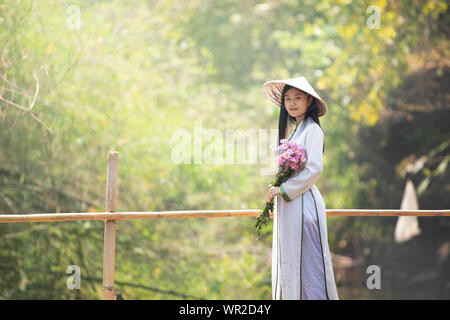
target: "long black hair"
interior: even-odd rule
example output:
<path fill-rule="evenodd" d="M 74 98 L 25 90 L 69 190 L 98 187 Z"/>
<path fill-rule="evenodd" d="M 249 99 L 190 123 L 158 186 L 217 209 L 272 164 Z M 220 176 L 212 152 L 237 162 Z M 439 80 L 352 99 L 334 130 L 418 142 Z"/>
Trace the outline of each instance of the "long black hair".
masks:
<path fill-rule="evenodd" d="M 283 89 L 281 97 L 281 104 L 279 118 L 279 134 L 278 145 L 282 139 L 286 138 L 285 135 L 288 117 L 295 121 L 295 117 L 290 116 L 286 109 L 284 101 L 285 95 L 288 90 L 295 87 L 286 84 Z M 304 119 L 311 117 L 321 128 L 320 121 L 318 115 L 318 109 L 317 107 L 320 102 L 314 97 L 312 97 L 312 103 L 308 108 Z M 297 88 L 295 88 L 303 92 L 309 98 L 310 94 L 303 91 Z M 323 153 L 324 151 L 324 145 L 323 147 Z"/>

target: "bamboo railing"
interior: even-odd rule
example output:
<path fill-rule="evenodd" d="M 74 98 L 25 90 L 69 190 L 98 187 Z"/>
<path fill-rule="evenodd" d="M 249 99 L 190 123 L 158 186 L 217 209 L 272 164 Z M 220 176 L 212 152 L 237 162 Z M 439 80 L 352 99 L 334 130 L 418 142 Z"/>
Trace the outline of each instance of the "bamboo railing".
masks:
<path fill-rule="evenodd" d="M 47 213 L 15 215 L 0 215 L 0 223 L 46 222 L 70 221 L 91 220 L 104 220 L 105 224 L 104 239 L 103 274 L 102 300 L 114 300 L 114 294 L 115 244 L 116 242 L 116 220 L 122 220 L 145 219 L 172 219 L 195 218 L 250 217 L 255 217 L 260 214 L 260 210 L 253 209 L 243 210 L 192 210 L 149 212 L 115 212 L 116 207 L 117 187 L 118 159 L 118 152 L 114 151 L 109 151 L 108 156 L 108 163 L 105 212 L 73 213 Z M 383 209 L 326 209 L 327 216 L 421 216 L 450 216 L 450 210 L 405 210 Z"/>
<path fill-rule="evenodd" d="M 207 210 L 144 212 L 117 212 L 73 213 L 46 213 L 18 215 L 0 215 L 0 223 L 37 222 L 77 221 L 80 220 L 106 220 L 110 221 L 125 220 L 156 219 L 172 219 L 195 218 L 212 218 L 235 217 L 256 217 L 260 212 L 260 210 L 252 209 L 247 210 Z M 327 216 L 421 216 L 450 216 L 450 210 L 409 210 L 377 209 L 373 210 L 363 209 L 326 209 Z"/>

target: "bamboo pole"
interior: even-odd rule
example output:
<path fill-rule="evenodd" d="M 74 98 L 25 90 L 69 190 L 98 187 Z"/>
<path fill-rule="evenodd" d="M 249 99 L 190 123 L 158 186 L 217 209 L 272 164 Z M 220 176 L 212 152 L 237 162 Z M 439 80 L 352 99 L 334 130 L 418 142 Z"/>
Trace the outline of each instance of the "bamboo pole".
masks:
<path fill-rule="evenodd" d="M 116 220 L 109 219 L 105 220 L 104 237 L 103 275 L 102 300 L 114 300 L 114 280 L 115 258 L 116 228 Z M 114 212 L 116 208 L 117 188 L 118 158 L 118 152 L 114 151 L 109 151 L 108 156 L 107 189 L 106 187 L 106 212 Z M 117 213 L 110 213 L 111 217 Z"/>
<path fill-rule="evenodd" d="M 0 223 L 40 222 L 74 221 L 93 220 L 125 220 L 148 219 L 173 219 L 196 218 L 212 218 L 235 217 L 255 217 L 260 214 L 260 210 L 254 209 L 249 209 L 245 210 L 191 210 L 171 211 L 149 212 L 106 212 L 84 213 L 45 213 L 20 215 L 14 214 L 0 215 Z M 327 216 L 420 216 L 427 217 L 446 216 L 450 216 L 450 209 L 438 210 L 402 210 L 380 209 L 327 209 Z"/>

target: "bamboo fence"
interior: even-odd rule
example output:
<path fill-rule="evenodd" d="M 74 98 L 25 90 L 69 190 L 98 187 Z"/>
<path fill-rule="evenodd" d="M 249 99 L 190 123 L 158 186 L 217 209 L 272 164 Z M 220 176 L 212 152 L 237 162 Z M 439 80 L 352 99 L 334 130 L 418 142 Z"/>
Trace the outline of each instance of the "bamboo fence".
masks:
<path fill-rule="evenodd" d="M 243 210 L 191 210 L 171 211 L 149 212 L 116 212 L 118 163 L 118 152 L 109 150 L 108 159 L 106 196 L 105 212 L 73 213 L 50 213 L 28 214 L 0 215 L 0 223 L 46 222 L 91 220 L 104 220 L 105 225 L 104 230 L 103 282 L 102 295 L 102 300 L 114 300 L 114 294 L 115 246 L 116 240 L 116 221 L 121 220 L 144 219 L 172 219 L 195 218 L 250 217 L 255 217 L 260 214 L 260 210 L 253 209 Z M 400 216 L 421 216 L 423 217 L 450 216 L 450 210 L 405 210 L 383 209 L 326 209 L 327 216 L 387 216 L 391 217 Z"/>

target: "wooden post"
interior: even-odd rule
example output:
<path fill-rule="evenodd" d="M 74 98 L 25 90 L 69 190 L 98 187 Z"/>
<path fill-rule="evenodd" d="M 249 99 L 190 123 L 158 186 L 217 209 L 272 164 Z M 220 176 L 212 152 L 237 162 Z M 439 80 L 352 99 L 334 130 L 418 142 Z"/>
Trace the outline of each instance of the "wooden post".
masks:
<path fill-rule="evenodd" d="M 114 281 L 115 259 L 116 228 L 116 220 L 105 220 L 104 243 L 103 272 L 102 300 L 114 300 Z M 106 212 L 114 212 L 116 209 L 117 183 L 118 163 L 118 152 L 114 151 L 109 151 L 108 156 L 107 186 L 106 191 Z"/>

